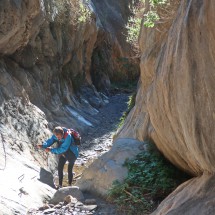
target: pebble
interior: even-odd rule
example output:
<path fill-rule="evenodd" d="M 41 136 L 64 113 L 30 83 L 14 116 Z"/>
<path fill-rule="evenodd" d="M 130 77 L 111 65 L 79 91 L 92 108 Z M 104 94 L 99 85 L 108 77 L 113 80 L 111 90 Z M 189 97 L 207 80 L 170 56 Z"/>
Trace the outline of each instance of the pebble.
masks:
<path fill-rule="evenodd" d="M 83 203 L 79 201 L 75 198 L 69 195 L 65 197 L 64 202 L 65 203 L 61 202 L 56 205 L 50 204 L 48 204 L 48 203 L 41 207 L 37 209 L 31 209 L 26 213 L 29 215 L 44 215 L 48 214 L 53 215 L 60 215 L 64 214 L 65 215 L 69 214 L 76 215 L 88 215 L 93 214 L 93 212 L 97 209 L 96 200 L 94 199 L 86 199 L 84 203 Z"/>
<path fill-rule="evenodd" d="M 73 196 L 69 195 L 64 198 L 64 202 L 69 203 L 75 204 L 77 201 L 77 199 L 72 197 Z"/>
<path fill-rule="evenodd" d="M 45 210 L 50 208 L 52 207 L 47 204 L 45 204 L 45 205 L 39 208 L 39 210 L 42 210 L 40 211 Z"/>
<path fill-rule="evenodd" d="M 96 199 L 86 199 L 84 203 L 87 205 L 95 205 L 96 203 Z"/>
<path fill-rule="evenodd" d="M 55 209 L 53 208 L 49 208 L 51 209 L 47 209 L 43 211 L 43 214 L 52 214 L 50 213 L 55 212 Z"/>
<path fill-rule="evenodd" d="M 80 206 L 80 210 L 91 211 L 95 210 L 96 208 L 97 210 L 97 205 L 82 205 L 84 206 Z"/>

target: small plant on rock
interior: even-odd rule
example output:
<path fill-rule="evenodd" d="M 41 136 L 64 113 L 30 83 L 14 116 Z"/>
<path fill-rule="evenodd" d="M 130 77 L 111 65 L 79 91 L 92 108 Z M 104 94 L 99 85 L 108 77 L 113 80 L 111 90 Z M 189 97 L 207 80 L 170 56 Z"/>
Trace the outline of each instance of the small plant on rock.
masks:
<path fill-rule="evenodd" d="M 133 107 L 135 106 L 136 92 L 134 93 L 130 96 L 129 97 L 129 101 L 127 102 L 128 106 L 126 111 L 124 112 L 123 113 L 122 118 L 121 116 L 120 121 L 118 125 L 119 128 L 122 126 L 127 116 Z"/>
<path fill-rule="evenodd" d="M 127 31 L 127 40 L 131 45 L 133 47 L 134 51 L 138 52 L 139 51 L 138 38 L 140 33 L 141 27 L 142 22 L 144 26 L 148 28 L 152 28 L 161 21 L 163 23 L 167 21 L 172 17 L 174 17 L 174 12 L 173 7 L 174 9 L 175 5 L 179 5 L 180 0 L 133 0 L 131 4 L 130 5 L 131 16 L 128 20 L 126 27 Z"/>
<path fill-rule="evenodd" d="M 48 2 L 47 7 L 46 5 L 47 11 L 48 13 L 51 18 L 51 20 L 61 24 L 63 24 L 66 22 L 67 22 L 73 25 L 77 25 L 82 23 L 86 23 L 90 21 L 92 12 L 90 10 L 88 6 L 88 0 L 87 0 L 84 2 L 81 0 L 66 0 L 62 1 L 58 0 L 53 0 L 52 2 Z"/>

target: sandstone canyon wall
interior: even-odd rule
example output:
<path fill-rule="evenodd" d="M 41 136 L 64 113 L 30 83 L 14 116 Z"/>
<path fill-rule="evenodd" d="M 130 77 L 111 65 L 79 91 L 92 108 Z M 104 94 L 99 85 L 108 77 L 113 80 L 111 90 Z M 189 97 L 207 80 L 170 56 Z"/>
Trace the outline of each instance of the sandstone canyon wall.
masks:
<path fill-rule="evenodd" d="M 214 58 L 213 44 L 214 36 L 213 16 L 214 3 L 211 1 L 204 2 L 196 0 L 194 1 L 181 1 L 176 17 L 172 22 L 165 36 L 161 40 L 157 37 L 160 33 L 155 30 L 148 30 L 142 28 L 140 43 L 142 48 L 141 65 L 141 82 L 136 100 L 136 105 L 119 134 L 121 136 L 132 136 L 142 140 L 149 138 L 153 140 L 158 147 L 168 159 L 181 168 L 194 175 L 198 175 L 204 172 L 214 172 L 214 131 L 214 104 L 213 100 L 214 88 L 213 76 L 214 64 L 213 58 Z"/>

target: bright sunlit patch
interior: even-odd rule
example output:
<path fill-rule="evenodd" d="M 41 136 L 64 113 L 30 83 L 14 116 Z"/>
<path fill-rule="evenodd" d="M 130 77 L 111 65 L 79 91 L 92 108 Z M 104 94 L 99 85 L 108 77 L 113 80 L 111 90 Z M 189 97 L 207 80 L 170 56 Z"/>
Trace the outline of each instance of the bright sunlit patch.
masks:
<path fill-rule="evenodd" d="M 66 106 L 68 107 L 66 107 L 67 109 L 71 114 L 73 116 L 79 121 L 89 126 L 93 127 L 92 123 L 91 123 L 82 116 L 79 114 L 74 110 L 70 107 Z"/>

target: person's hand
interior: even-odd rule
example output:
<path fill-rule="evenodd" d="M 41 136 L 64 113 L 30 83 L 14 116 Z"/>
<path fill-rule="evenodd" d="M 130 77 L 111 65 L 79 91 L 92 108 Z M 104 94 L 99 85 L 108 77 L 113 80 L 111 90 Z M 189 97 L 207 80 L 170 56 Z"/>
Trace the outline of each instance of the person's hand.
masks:
<path fill-rule="evenodd" d="M 45 150 L 46 153 L 47 151 L 47 153 L 51 151 L 51 147 L 47 147 Z"/>
<path fill-rule="evenodd" d="M 42 144 L 38 144 L 37 147 L 39 149 L 43 148 L 42 147 Z"/>

